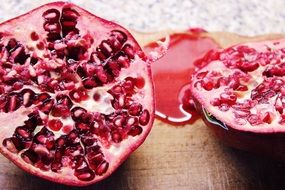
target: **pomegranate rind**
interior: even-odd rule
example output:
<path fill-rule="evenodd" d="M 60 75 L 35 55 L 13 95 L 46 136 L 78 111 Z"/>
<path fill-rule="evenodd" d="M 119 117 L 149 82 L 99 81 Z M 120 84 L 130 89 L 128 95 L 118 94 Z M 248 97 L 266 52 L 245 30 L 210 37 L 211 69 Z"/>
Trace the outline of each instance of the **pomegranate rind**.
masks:
<path fill-rule="evenodd" d="M 285 137 L 285 133 L 281 132 L 277 133 L 263 133 L 251 132 L 237 129 L 233 128 L 229 125 L 223 126 L 208 120 L 210 119 L 205 115 L 205 110 L 199 102 L 193 97 L 197 109 L 207 127 L 211 130 L 218 139 L 226 145 L 235 148 L 249 152 L 254 153 L 258 155 L 283 161 L 285 160 L 285 146 L 284 141 Z"/>
<path fill-rule="evenodd" d="M 90 181 L 81 181 L 76 178 L 71 170 L 67 170 L 60 173 L 55 173 L 51 171 L 44 171 L 30 165 L 23 161 L 18 154 L 14 154 L 7 150 L 1 143 L 0 148 L 0 152 L 20 168 L 32 174 L 51 181 L 68 185 L 79 186 L 84 186 L 93 184 L 106 178 L 112 174 L 128 157 L 136 149 L 144 142 L 151 129 L 154 118 L 154 99 L 152 79 L 151 77 L 150 62 L 146 62 L 141 58 L 137 58 L 135 66 L 123 73 L 120 77 L 129 76 L 132 69 L 138 69 L 145 81 L 145 85 L 144 89 L 146 89 L 143 100 L 145 108 L 149 110 L 150 116 L 150 120 L 147 125 L 143 127 L 143 133 L 135 137 L 130 137 L 120 143 L 119 152 L 105 151 L 105 156 L 109 163 L 109 168 L 103 176 L 96 175 L 94 179 Z M 41 18 L 43 12 L 47 9 L 51 9 L 53 8 L 60 9 L 65 6 L 69 6 L 76 9 L 84 17 L 78 22 L 79 28 L 86 26 L 91 23 L 95 25 L 105 26 L 98 29 L 99 30 L 103 27 L 102 31 L 95 31 L 103 34 L 105 31 L 118 29 L 126 33 L 129 39 L 129 43 L 141 51 L 141 49 L 136 41 L 127 30 L 119 25 L 96 16 L 89 12 L 71 3 L 65 2 L 53 2 L 39 7 L 25 14 L 4 22 L 0 26 L 0 32 L 10 33 L 15 37 L 24 35 L 21 29 L 23 29 L 28 34 L 32 31 L 43 30 L 37 33 L 42 34 L 44 30 L 38 27 L 42 27 L 38 20 L 34 18 Z M 0 131 L 0 140 L 3 141 L 3 139 L 7 137 L 7 133 L 12 133 L 12 129 L 8 129 L 7 127 L 2 127 L 8 123 L 12 126 L 14 121 L 18 121 L 16 119 L 28 110 L 20 109 L 13 113 L 7 119 L 7 115 L 0 113 L 0 120 L 2 124 Z M 29 43 L 23 37 L 20 43 L 27 44 Z M 22 121 L 27 118 L 18 118 Z M 101 36 L 95 36 L 99 38 Z"/>

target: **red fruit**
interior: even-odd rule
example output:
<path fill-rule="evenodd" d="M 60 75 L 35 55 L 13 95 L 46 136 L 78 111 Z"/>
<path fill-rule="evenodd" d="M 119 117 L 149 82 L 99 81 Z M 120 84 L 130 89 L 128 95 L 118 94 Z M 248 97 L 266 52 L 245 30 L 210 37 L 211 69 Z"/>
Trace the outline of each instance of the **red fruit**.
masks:
<path fill-rule="evenodd" d="M 206 65 L 194 75 L 192 80 L 191 91 L 198 109 L 201 113 L 205 122 L 215 133 L 215 134 L 229 145 L 241 149 L 285 160 L 285 136 L 284 115 L 283 111 L 285 107 L 285 80 L 284 75 L 285 39 L 277 41 L 269 41 L 243 44 L 217 51 L 218 59 L 214 61 L 210 60 L 204 60 Z M 214 88 L 210 89 L 206 88 L 202 85 L 194 85 L 208 81 L 215 83 L 222 80 L 227 82 L 220 83 L 219 85 L 213 84 Z M 206 75 L 200 77 L 202 73 Z"/>
<path fill-rule="evenodd" d="M 151 81 L 150 64 L 138 44 L 128 31 L 121 26 L 98 17 L 73 4 L 65 2 L 54 2 L 40 7 L 26 14 L 0 24 L 0 87 L 3 91 L 0 96 L 0 121 L 2 125 L 0 129 L 0 152 L 22 169 L 30 173 L 55 182 L 71 185 L 82 186 L 95 183 L 107 177 L 143 142 L 150 131 L 154 116 L 153 86 Z M 114 87 L 122 90 L 113 92 Z"/>

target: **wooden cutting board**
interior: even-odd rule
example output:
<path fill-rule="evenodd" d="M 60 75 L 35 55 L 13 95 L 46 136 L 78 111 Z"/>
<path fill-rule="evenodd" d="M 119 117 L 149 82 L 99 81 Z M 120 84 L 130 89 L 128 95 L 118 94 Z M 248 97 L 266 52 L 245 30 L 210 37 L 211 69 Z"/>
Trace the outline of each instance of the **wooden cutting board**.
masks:
<path fill-rule="evenodd" d="M 0 189 L 7 190 L 38 190 L 65 190 L 79 189 L 83 190 L 87 189 L 100 190 L 172 190 L 226 190 L 285 189 L 285 164 L 281 163 L 227 147 L 219 142 L 204 125 L 200 119 L 192 125 L 186 125 L 182 127 L 174 127 L 155 119 L 154 128 L 145 142 L 111 177 L 104 181 L 94 185 L 86 187 L 69 187 L 53 183 L 30 175 L 20 170 L 5 158 L 0 155 Z M 230 33 L 219 32 L 204 34 L 212 37 L 224 47 L 243 42 L 280 38 L 283 35 L 265 35 L 252 38 L 238 35 Z M 166 31 L 158 33 L 145 34 L 134 32 L 134 35 L 142 46 L 151 41 L 157 40 L 175 31 Z"/>

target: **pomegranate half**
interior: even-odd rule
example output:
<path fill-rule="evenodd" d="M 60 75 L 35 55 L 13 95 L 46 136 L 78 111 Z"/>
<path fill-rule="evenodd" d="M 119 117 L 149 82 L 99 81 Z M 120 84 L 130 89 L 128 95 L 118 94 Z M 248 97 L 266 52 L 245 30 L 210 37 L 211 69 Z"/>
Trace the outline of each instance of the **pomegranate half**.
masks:
<path fill-rule="evenodd" d="M 285 160 L 285 59 L 285 39 L 259 42 L 241 44 L 225 49 L 210 52 L 203 58 L 199 61 L 204 67 L 194 74 L 191 85 L 191 90 L 197 109 L 201 114 L 205 122 L 215 133 L 220 139 L 230 146 L 283 160 Z"/>
<path fill-rule="evenodd" d="M 153 89 L 149 62 L 136 41 L 126 29 L 112 22 L 100 18 L 73 4 L 65 2 L 54 2 L 37 8 L 25 14 L 0 24 L 0 120 L 1 124 L 0 133 L 0 149 L 1 153 L 25 171 L 40 177 L 56 182 L 70 185 L 81 186 L 92 184 L 107 177 L 143 142 L 150 131 L 153 123 L 154 108 Z"/>

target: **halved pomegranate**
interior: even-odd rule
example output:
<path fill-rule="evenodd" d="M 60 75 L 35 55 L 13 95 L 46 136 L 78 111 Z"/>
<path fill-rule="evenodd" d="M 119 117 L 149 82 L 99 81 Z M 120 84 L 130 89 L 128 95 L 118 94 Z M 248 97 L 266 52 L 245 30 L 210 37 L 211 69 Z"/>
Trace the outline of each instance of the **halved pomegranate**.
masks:
<path fill-rule="evenodd" d="M 199 62 L 205 66 L 194 75 L 191 86 L 191 90 L 198 109 L 201 113 L 206 123 L 216 134 L 220 138 L 228 144 L 234 147 L 266 155 L 280 159 L 285 159 L 285 79 L 285 39 L 281 40 L 258 42 L 237 45 L 223 50 L 213 51 L 208 54 Z"/>
<path fill-rule="evenodd" d="M 92 14 L 73 4 L 64 2 L 54 2 L 35 9 L 26 14 L 0 24 L 0 120 L 1 124 L 0 133 L 0 152 L 21 168 L 30 173 L 58 183 L 80 186 L 91 184 L 106 178 L 143 142 L 150 131 L 153 121 L 154 110 L 153 89 L 150 70 L 150 63 L 135 40 L 126 29 L 114 23 L 107 21 Z"/>

